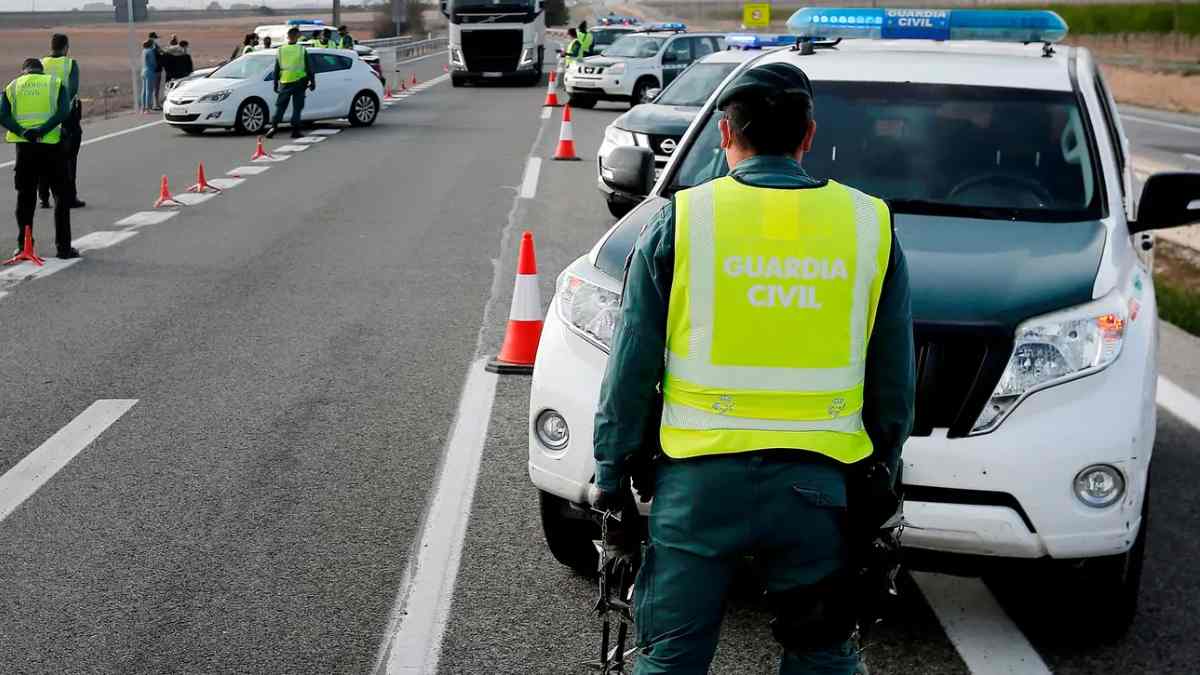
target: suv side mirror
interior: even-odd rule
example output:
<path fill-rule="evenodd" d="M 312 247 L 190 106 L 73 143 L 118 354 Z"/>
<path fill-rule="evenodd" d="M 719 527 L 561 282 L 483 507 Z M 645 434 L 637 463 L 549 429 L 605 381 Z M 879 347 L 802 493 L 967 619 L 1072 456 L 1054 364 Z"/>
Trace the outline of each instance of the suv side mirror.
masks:
<path fill-rule="evenodd" d="M 443 15 L 448 18 L 450 15 L 448 7 L 448 0 L 441 0 L 439 4 L 440 10 Z"/>
<path fill-rule="evenodd" d="M 662 62 L 665 64 L 678 62 L 678 57 L 677 53 L 669 50 L 663 52 Z"/>
<path fill-rule="evenodd" d="M 660 88 L 649 88 L 644 91 L 642 99 L 638 103 L 650 103 L 654 101 L 663 90 Z"/>
<path fill-rule="evenodd" d="M 635 198 L 640 199 L 649 194 L 653 186 L 655 178 L 654 153 L 648 148 L 635 146 L 620 146 L 613 149 L 601 163 L 601 177 L 605 184 L 616 191 Z"/>
<path fill-rule="evenodd" d="M 1145 182 L 1139 203 L 1136 221 L 1129 223 L 1130 235 L 1155 229 L 1175 227 L 1200 222 L 1200 173 L 1188 172 L 1167 172 L 1152 174 Z"/>

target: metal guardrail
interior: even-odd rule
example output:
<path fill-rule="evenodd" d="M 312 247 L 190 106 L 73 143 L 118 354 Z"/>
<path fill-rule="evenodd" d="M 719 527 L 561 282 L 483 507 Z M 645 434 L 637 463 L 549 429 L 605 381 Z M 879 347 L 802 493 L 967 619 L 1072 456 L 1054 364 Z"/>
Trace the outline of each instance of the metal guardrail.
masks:
<path fill-rule="evenodd" d="M 395 47 L 395 55 L 398 60 L 416 57 L 435 52 L 444 50 L 448 48 L 448 36 L 442 36 L 406 43 Z"/>

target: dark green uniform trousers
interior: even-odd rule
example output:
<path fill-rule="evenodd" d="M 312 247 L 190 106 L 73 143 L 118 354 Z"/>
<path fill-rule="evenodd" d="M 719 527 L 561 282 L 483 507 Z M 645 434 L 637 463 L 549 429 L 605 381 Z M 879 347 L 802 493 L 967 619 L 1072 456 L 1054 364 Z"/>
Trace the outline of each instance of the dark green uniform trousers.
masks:
<path fill-rule="evenodd" d="M 655 478 L 656 490 L 649 523 L 650 543 L 635 585 L 635 621 L 639 652 L 635 672 L 639 675 L 656 673 L 707 674 L 717 643 L 727 593 L 746 556 L 752 556 L 763 577 L 771 610 L 780 626 L 804 626 L 788 613 L 812 611 L 789 599 L 846 570 L 848 548 L 844 537 L 846 488 L 841 469 L 797 451 L 775 450 L 760 452 L 661 462 Z M 789 675 L 813 674 L 850 675 L 858 666 L 857 652 L 848 635 L 834 639 L 812 639 L 810 635 L 790 635 L 793 648 L 785 649 L 779 672 Z"/>

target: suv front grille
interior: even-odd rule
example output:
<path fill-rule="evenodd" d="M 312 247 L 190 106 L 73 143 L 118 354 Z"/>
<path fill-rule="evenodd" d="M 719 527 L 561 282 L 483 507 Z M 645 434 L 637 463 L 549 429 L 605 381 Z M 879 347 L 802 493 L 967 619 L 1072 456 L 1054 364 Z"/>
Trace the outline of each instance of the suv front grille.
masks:
<path fill-rule="evenodd" d="M 1013 342 L 1011 334 L 1000 326 L 968 327 L 917 323 L 915 327 L 916 365 L 916 409 L 912 436 L 929 436 L 934 428 L 947 428 L 949 437 L 966 437 L 992 393 L 1010 357 Z"/>
<path fill-rule="evenodd" d="M 665 135 L 647 134 L 649 145 L 656 157 L 669 158 L 678 147 L 681 136 L 673 135 Z M 666 147 L 662 146 L 666 142 Z M 660 163 L 665 165 L 665 161 Z"/>
<path fill-rule="evenodd" d="M 461 34 L 463 56 L 468 70 L 472 72 L 512 72 L 516 71 L 522 48 L 522 32 L 518 30 L 463 30 Z"/>

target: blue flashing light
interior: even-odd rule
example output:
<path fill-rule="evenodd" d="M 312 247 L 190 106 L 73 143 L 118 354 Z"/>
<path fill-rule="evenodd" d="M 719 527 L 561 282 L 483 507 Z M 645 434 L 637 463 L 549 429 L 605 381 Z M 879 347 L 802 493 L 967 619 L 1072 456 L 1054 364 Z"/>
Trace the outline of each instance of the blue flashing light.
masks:
<path fill-rule="evenodd" d="M 1069 31 L 1066 23 L 1056 12 L 1044 10 L 907 9 L 822 8 L 803 8 L 794 13 L 786 24 L 793 35 L 813 40 L 850 38 L 883 39 L 973 40 L 1028 43 L 1033 42 L 1056 43 L 1064 39 Z"/>
<path fill-rule="evenodd" d="M 662 31 L 686 31 L 688 27 L 684 24 L 679 22 L 662 22 L 660 23 L 651 24 L 641 29 L 647 32 Z"/>
<path fill-rule="evenodd" d="M 796 43 L 797 37 L 793 35 L 776 35 L 735 33 L 726 35 L 725 44 L 727 49 L 752 50 L 791 46 Z"/>
<path fill-rule="evenodd" d="M 286 24 L 290 26 L 307 25 L 324 25 L 323 20 L 317 19 L 289 19 Z"/>

